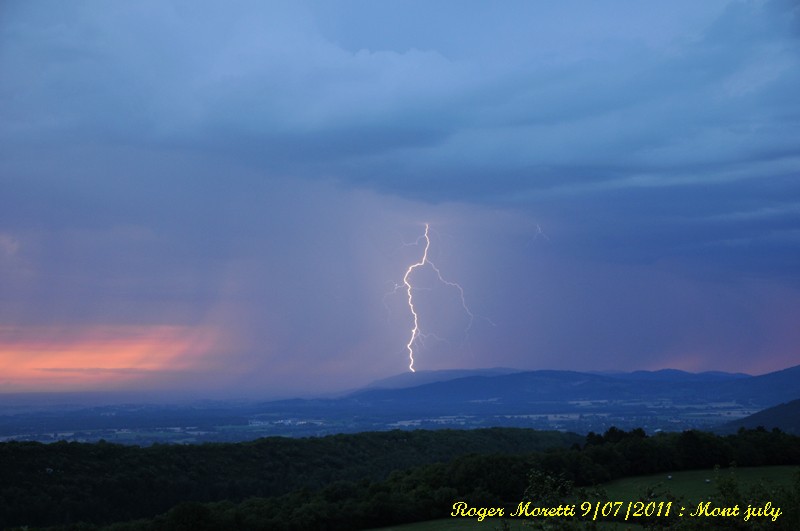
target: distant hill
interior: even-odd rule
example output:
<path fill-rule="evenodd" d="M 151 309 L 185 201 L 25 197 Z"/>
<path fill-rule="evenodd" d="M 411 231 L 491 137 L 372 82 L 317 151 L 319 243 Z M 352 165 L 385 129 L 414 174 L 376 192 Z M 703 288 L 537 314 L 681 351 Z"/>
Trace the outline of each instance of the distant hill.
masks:
<path fill-rule="evenodd" d="M 520 370 L 508 368 L 489 368 L 485 369 L 443 370 L 406 372 L 376 381 L 368 385 L 360 390 L 369 389 L 393 389 L 411 387 L 472 376 L 495 376 L 521 372 Z"/>
<path fill-rule="evenodd" d="M 429 371 L 406 372 L 376 381 L 360 389 L 352 391 L 346 394 L 357 394 L 366 391 L 382 389 L 397 389 L 412 388 L 435 383 L 473 377 L 492 377 L 516 374 L 532 374 L 546 375 L 550 378 L 559 378 L 565 375 L 586 375 L 619 380 L 650 382 L 700 382 L 704 383 L 715 382 L 731 382 L 742 379 L 753 378 L 753 376 L 743 373 L 732 373 L 717 371 L 709 371 L 698 373 L 692 373 L 675 369 L 662 369 L 654 371 L 641 370 L 630 372 L 585 372 L 550 370 L 528 371 L 509 368 L 487 368 L 485 369 L 441 370 Z"/>
<path fill-rule="evenodd" d="M 758 376 L 719 372 L 692 373 L 671 369 L 622 373 L 594 373 L 556 370 L 516 371 L 501 368 L 493 369 L 407 373 L 379 381 L 364 389 L 331 397 L 250 402 L 209 402 L 200 404 L 103 406 L 63 411 L 55 409 L 0 414 L 0 438 L 26 438 L 50 442 L 66 436 L 79 440 L 103 439 L 137 444 L 161 441 L 186 442 L 242 440 L 263 436 L 318 436 L 334 433 L 395 429 L 517 427 L 601 434 L 613 426 L 622 429 L 642 428 L 648 433 L 694 429 L 711 429 L 777 405 L 800 400 L 800 366 Z M 795 428 L 788 420 L 800 417 L 795 410 L 784 413 L 779 408 L 780 420 L 756 416 L 749 426 L 779 426 L 783 431 Z"/>
<path fill-rule="evenodd" d="M 725 382 L 715 387 L 720 396 L 733 398 L 743 402 L 760 403 L 770 406 L 800 398 L 800 365 L 758 376 Z"/>
<path fill-rule="evenodd" d="M 446 422 L 457 417 L 474 426 L 507 425 L 569 429 L 577 431 L 603 430 L 611 426 L 641 426 L 648 430 L 675 430 L 716 426 L 731 418 L 739 418 L 778 404 L 800 398 L 800 366 L 759 376 L 718 372 L 691 373 L 675 370 L 646 371 L 618 374 L 603 374 L 568 371 L 546 370 L 467 376 L 406 387 L 363 389 L 339 398 L 337 403 L 328 406 L 384 421 L 392 417 L 409 425 L 426 426 L 425 422 Z M 395 384 L 415 381 L 398 379 Z"/>
<path fill-rule="evenodd" d="M 595 400 L 671 400 L 707 402 L 734 401 L 757 408 L 763 408 L 800 397 L 800 366 L 760 376 L 718 372 L 690 373 L 676 370 L 644 371 L 616 374 L 601 374 L 570 371 L 543 370 L 500 374 L 478 374 L 471 372 L 467 376 L 447 379 L 441 378 L 455 373 L 434 375 L 437 381 L 404 387 L 399 387 L 404 383 L 424 381 L 424 377 L 418 380 L 411 373 L 411 378 L 390 380 L 395 385 L 390 388 L 367 388 L 351 394 L 344 398 L 379 404 L 401 403 L 407 405 L 422 403 L 429 405 L 490 403 L 513 405 Z"/>
<path fill-rule="evenodd" d="M 714 431 L 721 433 L 734 433 L 741 427 L 752 429 L 762 426 L 768 430 L 776 427 L 785 432 L 797 435 L 800 435 L 800 399 L 765 409 L 749 416 L 724 424 Z"/>
<path fill-rule="evenodd" d="M 645 371 L 641 370 L 628 373 L 613 373 L 609 375 L 624 379 L 639 380 L 664 381 L 701 381 L 705 382 L 718 381 L 729 381 L 752 377 L 751 375 L 743 373 L 732 373 L 717 371 L 709 371 L 698 373 L 692 373 L 675 369 L 663 369 L 654 371 Z"/>

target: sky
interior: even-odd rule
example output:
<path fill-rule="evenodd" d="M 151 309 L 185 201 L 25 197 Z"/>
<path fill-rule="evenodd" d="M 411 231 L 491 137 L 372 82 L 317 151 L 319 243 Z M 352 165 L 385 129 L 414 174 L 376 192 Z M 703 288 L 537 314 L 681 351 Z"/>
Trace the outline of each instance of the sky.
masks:
<path fill-rule="evenodd" d="M 416 371 L 499 367 L 601 371 L 676 369 L 760 374 L 800 364 L 800 7 L 792 1 L 380 1 L 235 2 L 6 0 L 0 6 L 0 393 L 55 391 L 129 391 L 207 396 L 290 396 L 343 391 L 409 370 L 409 341 Z M 416 312 L 420 334 L 412 338 Z"/>

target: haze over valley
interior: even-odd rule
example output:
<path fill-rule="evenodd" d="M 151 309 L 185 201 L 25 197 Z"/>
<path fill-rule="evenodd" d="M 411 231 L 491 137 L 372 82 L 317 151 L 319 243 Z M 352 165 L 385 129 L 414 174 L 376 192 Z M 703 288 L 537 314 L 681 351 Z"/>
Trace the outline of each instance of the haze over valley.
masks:
<path fill-rule="evenodd" d="M 337 397 L 294 399 L 271 401 L 199 401 L 174 405 L 132 403 L 89 407 L 78 404 L 68 409 L 53 403 L 26 412 L 0 409 L 0 440 L 21 439 L 48 442 L 60 440 L 116 442 L 147 445 L 156 442 L 193 443 L 212 441 L 243 441 L 266 436 L 318 436 L 351 432 L 422 429 L 469 429 L 504 426 L 566 431 L 582 434 L 606 432 L 611 426 L 622 429 L 642 428 L 649 433 L 695 429 L 714 430 L 735 429 L 738 421 L 750 427 L 746 417 L 768 408 L 800 398 L 800 365 L 789 369 L 755 377 L 738 373 L 689 373 L 673 370 L 607 374 L 582 373 L 567 371 L 514 371 L 508 370 L 421 372 L 380 381 L 372 386 Z M 769 418 L 767 429 L 777 428 L 796 433 L 797 428 L 790 415 Z"/>

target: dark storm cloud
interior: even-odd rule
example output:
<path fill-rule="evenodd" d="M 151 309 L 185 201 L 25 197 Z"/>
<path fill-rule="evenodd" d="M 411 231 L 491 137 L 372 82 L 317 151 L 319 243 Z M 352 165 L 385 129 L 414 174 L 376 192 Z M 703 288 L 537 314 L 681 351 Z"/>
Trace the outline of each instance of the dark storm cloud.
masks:
<path fill-rule="evenodd" d="M 596 6 L 527 4 L 462 13 L 463 24 L 452 24 L 457 5 L 423 8 L 423 36 L 398 28 L 396 37 L 375 35 L 398 10 L 411 19 L 413 10 L 391 4 L 380 8 L 290 4 L 244 5 L 228 10 L 214 4 L 199 12 L 187 4 L 113 4 L 102 9 L 90 2 L 46 11 L 41 4 L 12 6 L 4 43 L 7 68 L 15 70 L 2 89 L 15 100 L 6 132 L 36 138 L 66 129 L 73 137 L 206 149 L 252 160 L 255 165 L 298 175 L 332 177 L 415 196 L 419 181 L 433 181 L 433 199 L 487 200 L 502 190 L 525 192 L 578 182 L 630 184 L 718 180 L 731 165 L 739 166 L 737 179 L 757 177 L 797 155 L 797 67 L 796 10 L 790 4 L 751 2 L 695 8 L 683 4 L 684 18 L 657 19 L 651 5 L 621 4 L 613 12 Z M 572 23 L 548 32 L 545 27 L 565 17 Z M 463 180 L 471 181 L 468 191 L 459 190 Z"/>
<path fill-rule="evenodd" d="M 429 352 L 429 367 L 509 365 L 604 368 L 611 362 L 592 356 L 600 351 L 621 362 L 706 369 L 735 358 L 741 371 L 780 368 L 796 351 L 797 334 L 783 316 L 796 310 L 800 256 L 800 67 L 800 14 L 795 3 L 782 1 L 648 2 L 281 2 L 20 2 L 0 6 L 0 324 L 20 326 L 74 323 L 171 324 L 192 334 L 178 345 L 203 344 L 202 363 L 237 368 L 236 375 L 258 387 L 257 374 L 280 386 L 303 373 L 306 389 L 336 373 L 344 384 L 403 369 L 406 321 L 401 300 L 384 299 L 418 255 L 413 245 L 425 220 L 440 231 L 434 242 L 441 265 L 466 285 L 481 318 L 467 354 L 441 344 Z M 454 308 L 449 327 L 464 317 Z"/>

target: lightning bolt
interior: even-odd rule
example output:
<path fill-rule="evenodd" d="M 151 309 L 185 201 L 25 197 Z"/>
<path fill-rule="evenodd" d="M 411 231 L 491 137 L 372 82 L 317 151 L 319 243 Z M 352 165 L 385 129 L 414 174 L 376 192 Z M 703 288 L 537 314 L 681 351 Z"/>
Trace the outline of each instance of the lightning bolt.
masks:
<path fill-rule="evenodd" d="M 424 235 L 419 237 L 416 242 L 417 246 L 424 239 L 424 250 L 421 259 L 408 267 L 403 278 L 403 282 L 407 295 L 408 306 L 413 317 L 413 326 L 409 340 L 406 346 L 409 358 L 409 371 L 416 372 L 414 368 L 414 347 L 418 340 L 424 339 L 425 335 L 421 331 L 419 323 L 419 316 L 414 305 L 413 292 L 414 289 L 409 278 L 416 269 L 428 265 L 436 274 L 439 281 L 446 285 L 457 289 L 460 295 L 461 302 L 465 312 L 469 315 L 470 320 L 467 331 L 471 328 L 474 320 L 474 316 L 467 305 L 463 288 L 458 283 L 447 280 L 443 277 L 439 269 L 428 257 L 431 242 L 429 234 L 429 224 L 426 222 L 425 227 Z M 401 288 L 397 284 L 396 289 Z"/>
<path fill-rule="evenodd" d="M 530 245 L 537 241 L 540 237 L 549 242 L 551 241 L 549 237 L 543 230 L 541 226 L 536 222 L 536 232 L 532 238 L 527 242 L 527 245 Z"/>
<path fill-rule="evenodd" d="M 544 232 L 541 226 L 537 223 L 536 225 L 537 231 L 535 235 L 534 236 L 534 240 L 535 240 L 540 236 L 541 236 L 548 241 L 550 241 L 550 239 Z"/>

